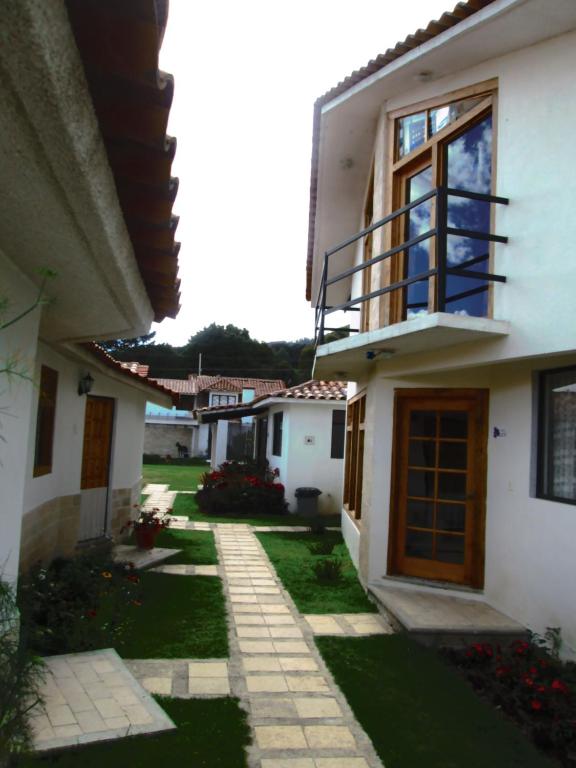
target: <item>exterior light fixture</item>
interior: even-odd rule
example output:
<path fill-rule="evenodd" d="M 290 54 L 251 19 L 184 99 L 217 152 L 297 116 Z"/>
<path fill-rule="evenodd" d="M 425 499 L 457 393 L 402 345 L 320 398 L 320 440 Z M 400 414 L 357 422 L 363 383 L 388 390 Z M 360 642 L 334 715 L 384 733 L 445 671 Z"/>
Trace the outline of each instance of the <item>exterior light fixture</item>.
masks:
<path fill-rule="evenodd" d="M 90 373 L 86 373 L 86 375 L 81 378 L 78 385 L 78 395 L 80 396 L 89 394 L 92 389 L 94 382 L 94 380 Z"/>

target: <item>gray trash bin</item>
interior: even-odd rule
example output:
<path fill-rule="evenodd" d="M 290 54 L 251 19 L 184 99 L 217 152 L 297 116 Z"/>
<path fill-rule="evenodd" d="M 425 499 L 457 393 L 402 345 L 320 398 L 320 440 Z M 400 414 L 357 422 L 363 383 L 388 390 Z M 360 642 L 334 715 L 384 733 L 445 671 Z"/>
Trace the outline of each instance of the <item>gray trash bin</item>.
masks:
<path fill-rule="evenodd" d="M 297 500 L 297 514 L 304 516 L 313 517 L 318 515 L 318 497 L 323 492 L 319 489 L 314 487 L 300 487 L 295 489 L 295 496 Z"/>

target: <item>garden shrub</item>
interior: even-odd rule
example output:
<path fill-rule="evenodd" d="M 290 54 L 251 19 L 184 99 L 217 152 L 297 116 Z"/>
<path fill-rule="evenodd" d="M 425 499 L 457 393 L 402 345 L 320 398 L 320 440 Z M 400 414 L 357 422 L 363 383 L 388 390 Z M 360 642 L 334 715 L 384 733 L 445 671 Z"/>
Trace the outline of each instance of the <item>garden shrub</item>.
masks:
<path fill-rule="evenodd" d="M 330 558 L 325 558 L 316 562 L 311 566 L 319 583 L 332 583 L 340 581 L 343 576 L 343 561 L 339 558 L 334 557 Z"/>
<path fill-rule="evenodd" d="M 331 555 L 334 549 L 336 542 L 332 540 L 327 539 L 322 541 L 313 543 L 308 546 L 309 550 L 312 555 L 321 556 Z"/>
<path fill-rule="evenodd" d="M 127 604 L 138 604 L 140 595 L 139 578 L 131 564 L 114 563 L 111 554 L 111 545 L 97 550 L 89 551 L 75 558 L 57 558 L 47 568 L 37 567 L 21 580 L 19 595 L 23 630 L 28 646 L 43 654 L 56 654 L 91 650 L 97 648 L 114 646 L 127 627 Z"/>
<path fill-rule="evenodd" d="M 224 462 L 217 470 L 206 474 L 202 478 L 203 488 L 197 491 L 195 498 L 201 512 L 208 515 L 221 516 L 234 516 L 266 514 L 284 514 L 288 510 L 284 495 L 285 489 L 281 483 L 273 482 L 276 475 L 268 470 L 261 470 L 253 463 Z"/>
<path fill-rule="evenodd" d="M 484 643 L 476 643 L 463 650 L 448 649 L 443 652 L 449 660 L 458 667 L 476 691 L 517 722 L 526 733 L 530 735 L 536 746 L 558 759 L 565 768 L 576 766 L 576 731 L 575 724 L 576 664 L 569 662 L 563 663 L 553 656 L 557 649 L 553 644 L 551 656 L 542 646 L 542 642 L 534 638 L 531 642 L 518 640 L 506 647 Z"/>
<path fill-rule="evenodd" d="M 25 752 L 30 746 L 31 736 L 28 721 L 28 712 L 42 701 L 38 690 L 42 680 L 43 663 L 41 659 L 26 649 L 19 635 L 18 628 L 16 601 L 12 588 L 0 580 L 0 766 L 5 766 L 9 764 L 10 755 Z"/>
<path fill-rule="evenodd" d="M 165 464 L 179 466 L 206 466 L 209 458 L 200 456 L 188 457 L 182 457 L 162 456 L 158 454 L 145 454 L 143 456 L 143 464 L 156 465 L 161 465 Z"/>

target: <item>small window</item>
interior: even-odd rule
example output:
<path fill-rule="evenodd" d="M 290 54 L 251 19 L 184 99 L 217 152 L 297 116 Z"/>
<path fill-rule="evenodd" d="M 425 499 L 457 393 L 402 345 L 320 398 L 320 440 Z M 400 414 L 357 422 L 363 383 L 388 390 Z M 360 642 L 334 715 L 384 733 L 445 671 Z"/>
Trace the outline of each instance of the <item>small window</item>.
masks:
<path fill-rule="evenodd" d="M 331 453 L 331 458 L 342 459 L 344 455 L 345 422 L 345 410 L 332 410 Z"/>
<path fill-rule="evenodd" d="M 362 512 L 363 465 L 366 406 L 366 394 L 360 394 L 348 402 L 347 408 L 346 431 L 346 449 L 344 475 L 344 505 L 350 516 L 357 520 L 361 520 Z"/>
<path fill-rule="evenodd" d="M 538 430 L 539 436 L 538 495 L 544 498 L 576 504 L 576 367 L 571 368 L 543 372 L 540 376 L 540 414 Z"/>
<path fill-rule="evenodd" d="M 283 412 L 273 414 L 273 437 L 272 454 L 276 456 L 282 456 L 282 441 L 283 419 Z"/>
<path fill-rule="evenodd" d="M 224 395 L 213 394 L 211 397 L 211 406 L 220 406 L 231 405 L 236 404 L 237 400 L 237 395 Z"/>
<path fill-rule="evenodd" d="M 38 406 L 35 443 L 34 467 L 33 472 L 34 477 L 52 473 L 54 430 L 58 376 L 58 372 L 46 366 L 41 366 L 40 387 Z"/>

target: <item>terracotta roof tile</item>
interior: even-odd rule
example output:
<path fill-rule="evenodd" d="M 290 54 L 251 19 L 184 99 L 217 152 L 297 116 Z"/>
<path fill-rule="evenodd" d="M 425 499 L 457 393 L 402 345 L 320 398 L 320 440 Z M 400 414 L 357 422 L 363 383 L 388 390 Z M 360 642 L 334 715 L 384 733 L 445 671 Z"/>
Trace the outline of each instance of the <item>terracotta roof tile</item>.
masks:
<path fill-rule="evenodd" d="M 431 21 L 424 30 L 419 28 L 416 32 L 372 60 L 366 66 L 355 71 L 322 96 L 317 99 L 314 106 L 310 192 L 308 246 L 306 273 L 306 300 L 311 301 L 312 269 L 314 246 L 314 233 L 317 202 L 319 159 L 320 121 L 322 107 L 360 82 L 374 73 L 382 69 L 388 64 L 435 37 L 494 2 L 496 0 L 468 0 L 464 2 L 459 2 L 451 12 L 444 13 L 439 20 Z"/>
<path fill-rule="evenodd" d="M 239 393 L 244 389 L 254 389 L 255 397 L 284 388 L 285 384 L 283 380 L 213 376 L 190 374 L 187 379 L 154 379 L 164 386 L 180 394 L 194 395 L 204 391 L 219 391 Z"/>

